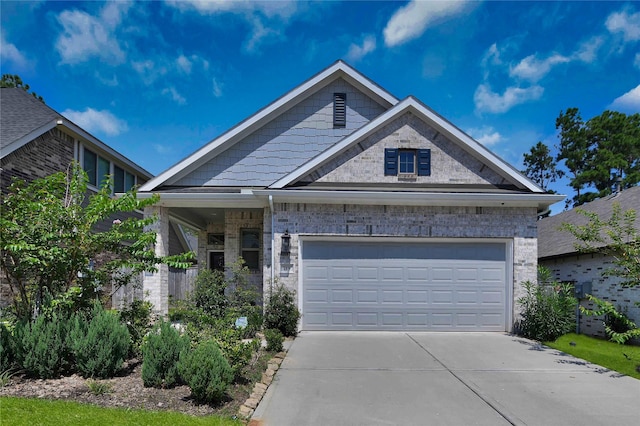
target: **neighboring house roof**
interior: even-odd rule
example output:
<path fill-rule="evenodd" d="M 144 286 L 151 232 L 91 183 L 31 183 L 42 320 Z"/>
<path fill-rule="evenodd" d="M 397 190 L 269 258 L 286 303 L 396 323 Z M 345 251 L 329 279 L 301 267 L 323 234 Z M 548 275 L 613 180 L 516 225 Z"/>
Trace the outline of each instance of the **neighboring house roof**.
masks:
<path fill-rule="evenodd" d="M 384 109 L 387 109 L 398 102 L 396 98 L 369 79 L 342 61 L 337 61 L 332 65 L 292 90 L 286 94 L 210 142 L 194 153 L 168 169 L 141 187 L 141 191 L 152 191 L 163 185 L 169 185 L 174 183 L 196 169 L 203 164 L 227 150 L 236 143 L 242 140 L 261 127 L 335 81 L 341 79 L 367 95 Z M 249 182 L 246 186 L 266 186 L 277 179 L 267 182 Z M 327 138 L 323 138 L 325 143 Z"/>
<path fill-rule="evenodd" d="M 152 174 L 110 147 L 42 102 L 38 100 L 21 88 L 0 88 L 0 144 L 1 158 L 5 157 L 45 133 L 57 127 L 64 132 L 89 144 L 95 148 L 126 165 L 143 177 L 150 179 Z"/>
<path fill-rule="evenodd" d="M 640 186 L 636 186 L 580 206 L 553 216 L 548 217 L 538 221 L 538 257 L 542 259 L 574 254 L 578 252 L 575 246 L 577 239 L 569 232 L 560 230 L 562 223 L 570 223 L 576 225 L 586 225 L 589 219 L 578 211 L 581 210 L 595 213 L 603 220 L 610 219 L 613 209 L 613 204 L 618 202 L 623 212 L 633 208 L 637 213 L 635 225 L 636 229 L 640 230 Z"/>

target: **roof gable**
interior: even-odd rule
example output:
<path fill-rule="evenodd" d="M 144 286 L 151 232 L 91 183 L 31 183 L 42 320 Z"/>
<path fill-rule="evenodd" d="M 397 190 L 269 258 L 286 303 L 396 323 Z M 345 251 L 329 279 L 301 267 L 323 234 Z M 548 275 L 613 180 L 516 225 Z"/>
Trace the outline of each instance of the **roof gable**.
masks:
<path fill-rule="evenodd" d="M 151 191 L 163 185 L 173 184 L 196 170 L 201 166 L 266 125 L 270 122 L 320 90 L 338 79 L 342 79 L 366 95 L 384 108 L 388 108 L 399 102 L 396 98 L 373 82 L 342 61 L 338 61 L 247 119 L 237 125 L 219 137 L 211 141 L 193 154 L 174 165 L 141 187 L 141 191 Z M 200 179 L 206 179 L 203 175 Z"/>
<path fill-rule="evenodd" d="M 308 177 L 313 180 L 328 176 L 330 168 L 345 164 L 341 157 L 349 159 L 354 157 L 354 151 L 367 149 L 365 141 L 377 141 L 385 132 L 385 128 L 402 125 L 402 117 L 410 113 L 427 126 L 423 129 L 424 137 L 432 139 L 430 147 L 438 148 L 442 154 L 455 159 L 458 164 L 465 163 L 470 171 L 468 183 L 512 184 L 521 189 L 542 194 L 544 191 L 504 161 L 449 122 L 412 97 L 408 97 L 384 113 L 301 167 L 273 184 L 270 188 L 285 188 Z M 442 169 L 440 179 L 444 181 L 446 170 Z M 471 174 L 476 176 L 472 183 Z M 370 178 L 371 169 L 367 169 Z"/>
<path fill-rule="evenodd" d="M 171 184 L 173 186 L 231 186 L 266 187 L 302 165 L 385 111 L 383 107 L 342 78 L 338 78 L 230 147 Z M 346 121 L 345 126 L 334 128 L 332 124 L 334 93 L 345 93 L 347 98 Z"/>

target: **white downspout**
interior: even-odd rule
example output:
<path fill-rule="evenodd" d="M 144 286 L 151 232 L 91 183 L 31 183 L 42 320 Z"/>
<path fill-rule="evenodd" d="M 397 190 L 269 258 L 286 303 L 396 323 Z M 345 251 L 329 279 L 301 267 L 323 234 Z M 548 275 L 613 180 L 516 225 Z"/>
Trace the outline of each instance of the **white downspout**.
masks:
<path fill-rule="evenodd" d="M 275 275 L 275 231 L 274 227 L 275 223 L 274 216 L 274 211 L 273 196 L 269 194 L 269 203 L 271 214 L 271 263 L 270 292 L 274 283 Z"/>

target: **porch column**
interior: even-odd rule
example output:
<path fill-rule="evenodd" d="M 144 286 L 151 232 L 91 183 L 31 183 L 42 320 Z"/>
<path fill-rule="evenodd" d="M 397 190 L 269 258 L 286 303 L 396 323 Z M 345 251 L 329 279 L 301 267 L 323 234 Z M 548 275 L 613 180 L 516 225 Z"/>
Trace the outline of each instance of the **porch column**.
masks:
<path fill-rule="evenodd" d="M 144 298 L 152 303 L 154 313 L 164 317 L 168 317 L 169 289 L 169 267 L 165 264 L 160 264 L 155 266 L 158 268 L 157 272 L 145 272 L 143 282 L 143 288 Z M 144 217 L 156 216 L 157 220 L 148 228 L 156 232 L 155 254 L 159 257 L 169 255 L 169 219 L 168 208 L 155 206 L 145 208 Z"/>

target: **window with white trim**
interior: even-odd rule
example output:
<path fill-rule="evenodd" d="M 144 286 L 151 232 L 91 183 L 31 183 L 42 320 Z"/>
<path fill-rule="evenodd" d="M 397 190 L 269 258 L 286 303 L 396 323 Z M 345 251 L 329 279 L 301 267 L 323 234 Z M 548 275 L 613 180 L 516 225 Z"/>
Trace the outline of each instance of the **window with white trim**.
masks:
<path fill-rule="evenodd" d="M 258 271 L 260 267 L 260 245 L 261 233 L 259 229 L 241 229 L 241 255 L 245 262 L 245 266 L 252 271 Z"/>
<path fill-rule="evenodd" d="M 431 172 L 431 149 L 385 148 L 384 171 L 384 176 L 430 176 Z"/>

